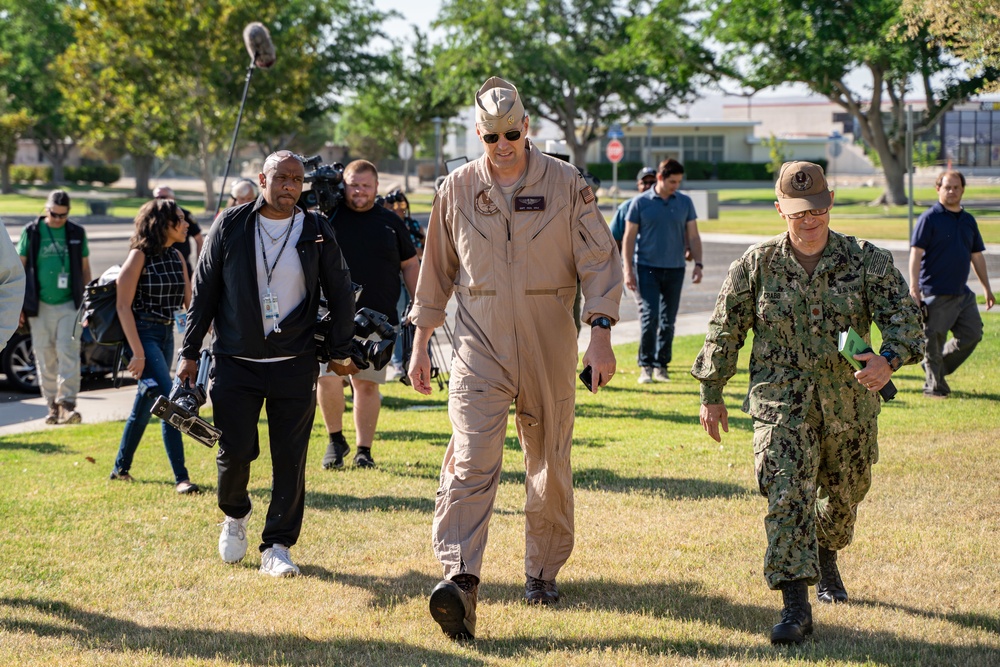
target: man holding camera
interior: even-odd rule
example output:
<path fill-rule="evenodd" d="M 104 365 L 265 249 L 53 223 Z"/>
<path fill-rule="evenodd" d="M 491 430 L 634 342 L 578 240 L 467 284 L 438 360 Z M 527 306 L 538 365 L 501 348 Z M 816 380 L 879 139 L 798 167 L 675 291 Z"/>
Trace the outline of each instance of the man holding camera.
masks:
<path fill-rule="evenodd" d="M 525 542 L 525 602 L 548 605 L 560 600 L 555 577 L 572 552 L 574 537 L 572 478 L 570 459 L 574 413 L 577 349 L 573 305 L 578 278 L 584 295 L 583 321 L 592 324 L 592 335 L 582 363 L 591 369 L 593 392 L 607 384 L 616 370 L 609 330 L 618 317 L 622 286 L 621 259 L 593 192 L 573 165 L 542 154 L 527 139 L 529 120 L 515 86 L 498 77 L 491 77 L 476 94 L 476 128 L 486 155 L 452 172 L 438 190 L 431 215 L 411 320 L 417 326 L 409 372 L 414 389 L 423 394 L 431 393 L 428 343 L 434 329 L 445 321 L 445 306 L 456 293 L 457 309 L 449 393 L 449 414 L 454 431 L 443 461 L 433 524 L 433 547 L 446 576 L 431 593 L 430 612 L 446 634 L 455 639 L 475 637 L 478 588 L 488 529 L 501 472 L 508 411 L 512 402 L 526 469 Z"/>
<path fill-rule="evenodd" d="M 351 279 L 333 231 L 323 217 L 296 206 L 303 187 L 304 169 L 300 159 L 289 150 L 269 154 L 259 175 L 261 196 L 254 202 L 225 210 L 213 225 L 197 268 L 178 380 L 194 384 L 202 341 L 214 321 L 214 376 L 210 393 L 214 408 L 215 425 L 222 431 L 218 455 L 218 505 L 225 515 L 218 552 L 227 564 L 242 561 L 247 549 L 246 531 L 252 508 L 247 489 L 251 464 L 259 455 L 258 421 L 262 407 L 267 410 L 273 475 L 271 503 L 266 516 L 261 545 L 261 573 L 282 577 L 300 574 L 289 553 L 299 534 L 304 510 L 305 466 L 310 432 L 315 417 L 316 349 L 315 333 L 321 286 L 333 318 L 330 334 L 334 368 L 346 374 L 354 370 L 349 360 L 353 336 L 355 307 Z"/>
<path fill-rule="evenodd" d="M 378 175 L 375 166 L 366 160 L 355 160 L 344 168 L 345 203 L 332 214 L 331 221 L 353 279 L 363 288 L 357 304 L 359 308 L 369 308 L 385 315 L 394 327 L 400 324 L 396 306 L 400 295 L 400 272 L 408 290 L 412 293 L 416 286 L 419 262 L 408 232 L 398 216 L 381 206 L 375 206 L 378 184 Z M 371 469 L 375 465 L 371 452 L 381 405 L 380 385 L 386 382 L 387 372 L 385 367 L 377 371 L 370 367 L 353 376 L 353 413 L 357 451 L 354 460 L 354 466 Z M 350 448 L 343 434 L 343 414 L 345 409 L 344 384 L 340 377 L 322 372 L 318 384 L 317 393 L 323 419 L 329 434 L 329 443 L 323 462 L 323 469 L 341 468 Z"/>

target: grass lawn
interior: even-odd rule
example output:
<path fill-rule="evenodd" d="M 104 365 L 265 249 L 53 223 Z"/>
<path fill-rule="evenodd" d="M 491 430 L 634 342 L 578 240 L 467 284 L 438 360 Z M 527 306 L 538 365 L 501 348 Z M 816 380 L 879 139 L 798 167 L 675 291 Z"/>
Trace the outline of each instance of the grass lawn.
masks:
<path fill-rule="evenodd" d="M 318 418 L 311 443 L 304 528 L 293 554 L 304 576 L 278 581 L 258 575 L 259 556 L 253 548 L 241 565 L 225 566 L 217 555 L 214 452 L 187 440 L 188 469 L 207 493 L 193 498 L 175 495 L 158 430 L 149 428 L 131 472 L 141 481 L 130 485 L 107 480 L 123 424 L 85 425 L 0 439 L 2 590 L 0 597 L 0 665 L 497 665 L 824 665 L 1000 665 L 1000 522 L 996 494 L 1000 477 L 1000 315 L 986 314 L 986 339 L 951 381 L 955 397 L 937 402 L 922 397 L 919 367 L 907 366 L 894 378 L 901 394 L 881 413 L 880 461 L 852 543 L 839 560 L 853 603 L 836 607 L 814 604 L 815 637 L 799 648 L 777 649 L 768 644 L 768 631 L 779 615 L 780 595 L 767 589 L 762 577 L 764 500 L 755 492 L 750 421 L 738 408 L 747 386 L 746 363 L 726 394 L 732 420 L 721 446 L 702 433 L 697 421 L 697 383 L 685 374 L 702 342 L 700 337 L 677 338 L 672 383 L 638 387 L 634 344 L 617 349 L 621 365 L 613 386 L 595 396 L 579 393 L 574 453 L 577 544 L 559 579 L 563 602 L 551 610 L 523 606 L 523 464 L 511 420 L 481 589 L 477 641 L 459 644 L 448 641 L 428 615 L 427 595 L 442 574 L 430 548 L 430 532 L 438 470 L 450 434 L 443 391 L 425 398 L 398 384 L 386 386 L 373 470 L 323 471 L 319 465 L 327 440 Z M 250 544 L 258 538 L 270 494 L 269 456 L 265 451 L 252 470 Z"/>

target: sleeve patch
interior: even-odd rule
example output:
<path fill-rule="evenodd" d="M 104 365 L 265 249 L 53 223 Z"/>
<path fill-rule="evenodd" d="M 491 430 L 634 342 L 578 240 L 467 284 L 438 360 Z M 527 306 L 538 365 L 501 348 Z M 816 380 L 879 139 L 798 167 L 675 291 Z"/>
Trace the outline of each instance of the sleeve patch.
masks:
<path fill-rule="evenodd" d="M 750 284 L 745 265 L 738 263 L 730 269 L 730 279 L 733 291 L 736 294 L 746 293 L 750 291 Z"/>
<path fill-rule="evenodd" d="M 892 260 L 891 255 L 888 251 L 880 248 L 873 248 L 873 256 L 868 271 L 869 274 L 876 277 L 884 277 Z"/>
<path fill-rule="evenodd" d="M 581 195 L 585 204 L 590 204 L 595 200 L 595 196 L 592 187 L 588 185 L 580 190 Z"/>

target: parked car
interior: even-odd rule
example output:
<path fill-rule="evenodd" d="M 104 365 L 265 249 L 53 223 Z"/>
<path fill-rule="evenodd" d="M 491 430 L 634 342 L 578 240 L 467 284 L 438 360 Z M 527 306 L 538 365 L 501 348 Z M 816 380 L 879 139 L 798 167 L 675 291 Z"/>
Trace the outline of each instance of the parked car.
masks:
<path fill-rule="evenodd" d="M 0 370 L 6 377 L 11 387 L 18 391 L 29 393 L 39 393 L 39 383 L 36 364 L 33 352 L 30 331 L 26 325 L 17 330 L 0 354 Z M 83 379 L 102 378 L 114 371 L 116 346 L 102 345 L 94 342 L 88 329 L 84 327 L 81 332 L 81 375 Z"/>

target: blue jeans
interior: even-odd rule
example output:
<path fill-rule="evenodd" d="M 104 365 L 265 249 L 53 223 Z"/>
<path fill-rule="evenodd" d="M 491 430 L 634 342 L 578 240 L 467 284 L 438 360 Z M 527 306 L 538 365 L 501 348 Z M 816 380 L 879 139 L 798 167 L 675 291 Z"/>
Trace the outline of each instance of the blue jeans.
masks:
<path fill-rule="evenodd" d="M 397 312 L 401 322 L 405 311 L 410 301 L 408 292 L 404 284 L 401 285 L 400 296 L 397 305 Z M 391 365 L 402 368 L 403 359 L 403 350 L 397 338 L 397 342 L 394 348 L 391 360 Z"/>
<path fill-rule="evenodd" d="M 134 455 L 150 419 L 152 405 L 159 396 L 169 396 L 172 384 L 170 365 L 173 360 L 174 326 L 138 320 L 136 326 L 145 358 L 145 365 L 131 413 L 126 422 L 114 468 L 116 474 L 129 472 Z M 164 446 L 177 483 L 190 480 L 186 467 L 181 433 L 165 422 L 161 422 Z"/>
<path fill-rule="evenodd" d="M 685 268 L 660 268 L 638 265 L 636 269 L 637 289 L 637 299 L 640 317 L 641 333 L 638 358 L 639 367 L 650 367 L 667 368 L 672 358 L 672 345 L 676 317 L 679 307 L 681 291 L 685 275 Z"/>

